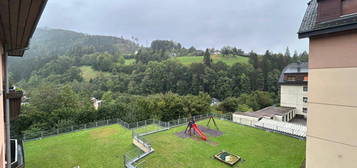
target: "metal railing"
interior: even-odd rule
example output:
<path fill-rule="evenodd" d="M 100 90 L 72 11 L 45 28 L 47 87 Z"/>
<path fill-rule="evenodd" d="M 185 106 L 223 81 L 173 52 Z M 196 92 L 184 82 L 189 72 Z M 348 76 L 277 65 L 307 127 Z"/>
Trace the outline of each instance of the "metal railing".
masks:
<path fill-rule="evenodd" d="M 128 129 L 133 129 L 147 126 L 148 125 L 154 124 L 154 122 L 158 122 L 158 120 L 151 119 L 147 120 L 130 123 L 128 123 L 118 118 L 117 119 L 113 119 L 103 120 L 92 122 L 84 124 L 73 125 L 68 127 L 60 128 L 56 128 L 47 130 L 43 130 L 34 132 L 24 133 L 22 137 L 24 141 L 27 141 L 36 140 L 52 136 L 60 135 L 61 134 L 70 133 L 78 131 L 87 129 L 94 128 L 111 125 L 118 124 Z"/>

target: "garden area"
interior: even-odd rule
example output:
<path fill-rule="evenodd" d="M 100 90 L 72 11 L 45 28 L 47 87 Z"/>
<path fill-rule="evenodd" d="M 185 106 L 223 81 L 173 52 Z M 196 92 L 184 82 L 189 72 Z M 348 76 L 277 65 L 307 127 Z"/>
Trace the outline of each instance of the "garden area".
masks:
<path fill-rule="evenodd" d="M 118 124 L 96 128 L 70 133 L 46 138 L 39 140 L 25 142 L 25 150 L 26 168 L 48 168 L 52 167 L 61 168 L 72 168 L 79 165 L 82 168 L 104 168 L 119 167 L 123 165 L 123 156 L 126 152 L 136 148 L 132 144 L 132 131 L 123 127 Z M 156 125 L 149 125 L 135 130 L 138 132 L 147 132 L 160 128 Z"/>
<path fill-rule="evenodd" d="M 204 141 L 197 137 L 189 137 L 183 138 L 177 135 L 179 133 L 185 130 L 186 126 L 178 127 L 162 132 L 145 136 L 155 150 L 156 151 L 137 163 L 138 167 L 164 168 L 168 167 L 172 168 L 193 167 L 210 167 L 214 168 L 223 167 L 230 167 L 225 164 L 213 158 L 214 155 L 222 151 L 226 151 L 240 156 L 242 160 L 235 165 L 241 168 L 299 168 L 305 157 L 305 141 L 274 133 L 269 132 L 262 130 L 240 125 L 231 122 L 216 119 L 219 130 L 223 134 L 219 136 L 211 136 L 207 134 L 207 141 Z M 198 122 L 198 126 L 206 126 L 208 120 Z M 211 123 L 210 129 L 216 129 Z"/>
<path fill-rule="evenodd" d="M 242 168 L 264 168 L 268 167 L 281 168 L 298 168 L 305 158 L 305 141 L 274 133 L 233 123 L 229 121 L 215 119 L 218 129 L 212 123 L 207 127 L 208 120 L 205 120 L 197 122 L 198 128 L 207 136 L 207 140 L 203 141 L 198 135 L 187 136 L 183 135 L 187 125 L 178 126 L 168 130 L 148 135 L 143 137 L 151 144 L 156 151 L 136 163 L 136 167 L 142 167 L 155 168 L 210 167 L 214 168 L 221 167 L 230 167 L 212 157 L 221 152 L 227 152 L 238 156 L 242 159 L 234 166 Z M 123 166 L 123 157 L 129 150 L 134 152 L 139 149 L 132 144 L 132 131 L 123 127 L 118 124 L 114 125 L 84 130 L 76 132 L 49 137 L 39 140 L 29 141 L 25 143 L 26 167 L 31 168 L 45 167 L 68 168 L 79 166 L 82 168 L 115 167 L 119 167 Z M 139 134 L 161 129 L 158 125 L 149 125 L 134 130 L 135 133 Z"/>

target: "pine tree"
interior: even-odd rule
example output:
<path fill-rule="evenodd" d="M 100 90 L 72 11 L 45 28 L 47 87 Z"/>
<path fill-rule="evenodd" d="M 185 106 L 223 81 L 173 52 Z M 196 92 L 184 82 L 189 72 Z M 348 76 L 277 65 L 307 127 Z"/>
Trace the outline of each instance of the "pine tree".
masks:
<path fill-rule="evenodd" d="M 210 67 L 212 62 L 211 57 L 209 50 L 210 49 L 206 49 L 204 56 L 204 59 L 203 60 L 204 64 Z"/>
<path fill-rule="evenodd" d="M 287 47 L 285 53 L 284 57 L 285 56 L 290 57 L 291 55 L 289 48 L 290 47 Z"/>

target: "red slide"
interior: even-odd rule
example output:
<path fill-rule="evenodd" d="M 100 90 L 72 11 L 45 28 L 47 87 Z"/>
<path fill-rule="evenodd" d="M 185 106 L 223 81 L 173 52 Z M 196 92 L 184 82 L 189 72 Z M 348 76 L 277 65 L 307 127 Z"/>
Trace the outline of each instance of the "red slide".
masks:
<path fill-rule="evenodd" d="M 202 140 L 206 141 L 207 138 L 206 137 L 203 133 L 197 126 L 198 125 L 194 124 L 192 126 L 197 133 L 202 137 Z"/>

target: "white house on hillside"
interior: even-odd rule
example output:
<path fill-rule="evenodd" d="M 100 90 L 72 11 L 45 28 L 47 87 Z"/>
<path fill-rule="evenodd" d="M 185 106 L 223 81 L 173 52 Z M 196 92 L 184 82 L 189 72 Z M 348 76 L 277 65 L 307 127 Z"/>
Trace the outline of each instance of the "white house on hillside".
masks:
<path fill-rule="evenodd" d="M 285 107 L 291 107 L 296 108 L 296 115 L 300 115 L 305 117 L 306 118 L 308 110 L 308 63 L 292 63 L 287 66 L 283 70 L 279 79 L 280 89 L 280 106 Z"/>

